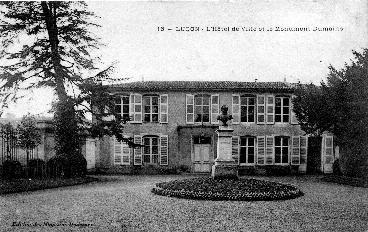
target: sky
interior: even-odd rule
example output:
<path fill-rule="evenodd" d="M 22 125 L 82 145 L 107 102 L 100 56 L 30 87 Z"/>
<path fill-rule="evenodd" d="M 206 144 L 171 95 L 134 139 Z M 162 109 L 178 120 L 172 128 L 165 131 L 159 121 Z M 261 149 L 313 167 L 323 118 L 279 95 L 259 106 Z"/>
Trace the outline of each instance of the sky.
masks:
<path fill-rule="evenodd" d="M 223 80 L 244 81 L 282 81 L 307 83 L 312 82 L 317 84 L 328 75 L 328 65 L 340 68 L 352 58 L 352 50 L 361 51 L 363 47 L 368 47 L 368 2 L 364 0 L 335 1 L 331 0 L 308 0 L 296 1 L 278 0 L 272 1 L 268 0 L 254 1 L 249 0 L 240 2 L 225 1 L 209 2 L 144 2 L 98 1 L 88 2 L 89 9 L 101 17 L 98 22 L 102 27 L 94 31 L 105 45 L 95 52 L 101 56 L 101 69 L 117 61 L 114 77 L 129 77 L 131 81 L 178 80 L 193 80 L 219 81 Z M 39 90 L 17 104 L 10 107 L 6 112 L 20 116 L 28 112 L 45 115 L 53 98 L 51 91 Z M 185 31 L 191 28 L 197 31 Z M 181 27 L 184 31 L 178 31 Z M 323 29 L 328 27 L 329 31 Z"/>

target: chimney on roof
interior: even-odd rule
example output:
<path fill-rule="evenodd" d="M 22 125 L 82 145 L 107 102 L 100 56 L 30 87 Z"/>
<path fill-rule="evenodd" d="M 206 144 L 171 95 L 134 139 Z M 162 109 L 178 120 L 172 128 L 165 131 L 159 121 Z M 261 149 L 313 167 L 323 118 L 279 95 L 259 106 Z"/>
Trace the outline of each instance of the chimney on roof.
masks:
<path fill-rule="evenodd" d="M 142 82 L 144 82 L 144 76 L 142 74 Z"/>
<path fill-rule="evenodd" d="M 287 80 L 285 76 L 283 82 L 285 82 L 286 84 Z"/>

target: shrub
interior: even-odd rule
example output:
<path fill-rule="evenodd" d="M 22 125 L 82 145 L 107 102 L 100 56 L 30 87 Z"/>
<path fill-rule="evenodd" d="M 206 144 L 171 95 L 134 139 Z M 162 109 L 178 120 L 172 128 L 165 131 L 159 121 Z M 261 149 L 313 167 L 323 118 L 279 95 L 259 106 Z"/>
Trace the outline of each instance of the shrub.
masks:
<path fill-rule="evenodd" d="M 79 176 L 85 176 L 87 172 L 87 161 L 82 155 L 68 156 L 64 154 L 63 155 L 59 155 L 52 158 L 47 162 L 47 171 L 50 176 L 55 177 L 67 177 L 67 178 Z"/>
<path fill-rule="evenodd" d="M 69 177 L 81 176 L 85 176 L 87 172 L 87 162 L 85 158 L 81 155 L 79 154 L 73 155 L 75 156 L 70 157 L 69 161 L 70 165 L 68 166 L 66 176 Z"/>
<path fill-rule="evenodd" d="M 266 169 L 266 174 L 268 175 L 281 176 L 290 175 L 291 171 L 290 166 L 281 166 L 273 165 L 271 166 L 267 166 L 263 167 Z"/>
<path fill-rule="evenodd" d="M 2 175 L 3 177 L 8 179 L 19 178 L 22 176 L 22 167 L 19 161 L 13 160 L 7 160 L 3 162 L 3 168 Z"/>
<path fill-rule="evenodd" d="M 237 180 L 231 179 L 227 179 L 215 180 L 209 177 L 203 177 L 201 178 L 194 178 L 160 183 L 156 184 L 156 187 L 152 189 L 152 192 L 159 195 L 189 199 L 212 200 L 232 200 L 241 201 L 274 200 L 282 200 L 295 198 L 304 195 L 297 187 L 290 185 L 267 181 L 254 179 L 241 179 Z"/>
<path fill-rule="evenodd" d="M 65 157 L 61 156 L 53 156 L 47 163 L 47 172 L 50 177 L 62 177 L 64 176 L 66 172 L 66 168 L 69 164 L 68 160 Z"/>
<path fill-rule="evenodd" d="M 180 165 L 178 168 L 179 172 L 182 173 L 189 173 L 191 168 L 189 166 L 185 165 Z"/>
<path fill-rule="evenodd" d="M 28 166 L 28 176 L 31 177 L 41 177 L 45 176 L 45 173 L 46 165 L 45 161 L 44 161 L 40 159 L 33 159 L 29 161 Z"/>

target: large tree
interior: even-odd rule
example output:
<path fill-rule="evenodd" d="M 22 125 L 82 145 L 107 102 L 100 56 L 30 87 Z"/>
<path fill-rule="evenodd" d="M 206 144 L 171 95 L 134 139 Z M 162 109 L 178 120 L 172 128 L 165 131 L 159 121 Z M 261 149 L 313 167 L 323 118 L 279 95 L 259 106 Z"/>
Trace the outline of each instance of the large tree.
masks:
<path fill-rule="evenodd" d="M 342 159 L 345 173 L 349 175 L 362 175 L 367 171 L 368 176 L 368 49 L 364 49 L 361 53 L 354 51 L 354 59 L 339 70 L 331 66 L 329 67 L 330 71 L 326 81 L 322 81 L 320 86 L 311 85 L 301 85 L 296 92 L 297 97 L 293 101 L 296 115 L 301 124 L 302 129 L 308 133 L 313 134 L 320 134 L 327 131 L 332 133 L 336 136 L 336 140 L 342 149 Z M 361 169 L 357 168 L 361 166 Z"/>
<path fill-rule="evenodd" d="M 3 101 L 14 100 L 20 90 L 28 90 L 33 88 L 50 87 L 55 90 L 58 100 L 54 105 L 55 115 L 56 154 L 65 155 L 72 159 L 79 153 L 80 125 L 86 124 L 85 113 L 92 110 L 90 103 L 98 103 L 103 110 L 99 110 L 100 118 L 114 112 L 105 109 L 113 109 L 111 96 L 107 93 L 108 89 L 102 85 L 99 78 L 104 78 L 110 73 L 111 67 L 99 72 L 96 71 L 96 58 L 91 56 L 91 51 L 101 45 L 98 38 L 90 30 L 100 26 L 93 22 L 98 18 L 92 12 L 88 11 L 86 3 L 82 2 L 59 2 L 55 1 L 23 2 L 0 2 L 0 35 L 0 47 L 0 59 L 5 65 L 0 65 L 0 74 L 1 86 L 4 91 Z M 96 125 L 83 129 L 92 129 L 96 134 L 111 133 L 111 127 L 114 133 L 118 135 L 116 127 L 121 128 L 121 118 L 116 114 L 110 122 L 105 122 L 101 129 L 96 129 Z"/>

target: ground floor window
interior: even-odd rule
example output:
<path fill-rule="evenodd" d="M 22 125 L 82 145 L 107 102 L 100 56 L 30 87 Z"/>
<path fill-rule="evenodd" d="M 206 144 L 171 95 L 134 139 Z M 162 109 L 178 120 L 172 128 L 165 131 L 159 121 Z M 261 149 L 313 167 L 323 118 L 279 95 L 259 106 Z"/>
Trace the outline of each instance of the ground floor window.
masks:
<path fill-rule="evenodd" d="M 255 162 L 255 137 L 240 137 L 240 155 L 239 160 L 240 164 L 254 164 Z"/>
<path fill-rule="evenodd" d="M 288 164 L 289 145 L 289 138 L 287 137 L 276 136 L 275 139 L 275 164 Z"/>
<path fill-rule="evenodd" d="M 143 139 L 143 146 L 144 144 L 143 153 L 143 162 L 147 164 L 158 164 L 159 160 L 159 137 L 157 136 L 144 136 Z"/>

